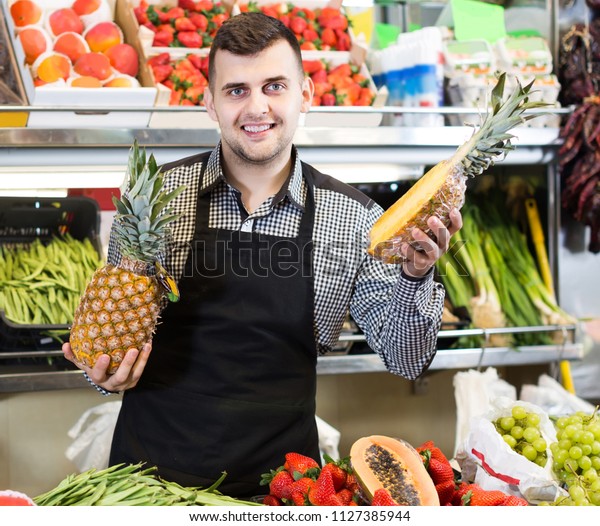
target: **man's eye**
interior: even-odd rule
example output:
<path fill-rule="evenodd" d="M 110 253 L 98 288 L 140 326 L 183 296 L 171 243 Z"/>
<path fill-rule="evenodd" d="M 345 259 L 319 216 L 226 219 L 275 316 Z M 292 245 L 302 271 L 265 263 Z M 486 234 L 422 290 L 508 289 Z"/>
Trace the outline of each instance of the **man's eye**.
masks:
<path fill-rule="evenodd" d="M 244 94 L 244 89 L 242 88 L 234 88 L 229 92 L 231 96 L 238 97 Z"/>
<path fill-rule="evenodd" d="M 284 90 L 284 85 L 280 83 L 274 83 L 272 84 L 271 84 L 266 88 L 270 91 L 275 91 L 275 92 Z"/>

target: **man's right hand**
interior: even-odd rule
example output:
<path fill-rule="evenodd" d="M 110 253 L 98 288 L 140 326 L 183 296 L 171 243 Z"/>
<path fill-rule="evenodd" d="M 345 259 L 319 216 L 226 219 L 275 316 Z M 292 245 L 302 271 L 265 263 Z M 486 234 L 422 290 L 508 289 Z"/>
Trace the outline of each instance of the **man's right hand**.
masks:
<path fill-rule="evenodd" d="M 110 363 L 110 357 L 107 355 L 101 355 L 97 360 L 93 368 L 87 366 L 78 361 L 73 353 L 69 343 L 63 343 L 62 350 L 65 358 L 73 363 L 80 369 L 84 371 L 95 384 L 111 392 L 119 392 L 134 387 L 138 383 L 146 364 L 152 349 L 151 343 L 146 344 L 140 353 L 137 349 L 130 349 L 114 374 L 106 374 Z"/>

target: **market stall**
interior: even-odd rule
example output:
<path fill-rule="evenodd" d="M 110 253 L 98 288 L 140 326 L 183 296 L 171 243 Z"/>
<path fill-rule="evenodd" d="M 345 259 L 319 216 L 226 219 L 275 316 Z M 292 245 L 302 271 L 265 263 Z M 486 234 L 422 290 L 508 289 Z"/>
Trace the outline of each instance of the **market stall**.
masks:
<path fill-rule="evenodd" d="M 208 77 L 208 51 L 218 25 L 238 12 L 260 9 L 277 18 L 285 17 L 301 43 L 304 69 L 318 87 L 312 107 L 293 138 L 303 159 L 368 194 L 386 210 L 434 165 L 447 158 L 472 135 L 497 69 L 513 72 L 524 84 L 532 80 L 537 99 L 547 104 L 545 114 L 514 130 L 516 148 L 482 177 L 468 182 L 469 223 L 463 233 L 479 237 L 484 251 L 470 256 L 493 280 L 457 283 L 443 271 L 459 261 L 441 263 L 436 272 L 447 291 L 447 305 L 434 359 L 423 376 L 413 381 L 387 377 L 384 366 L 350 317 L 333 352 L 318 358 L 318 414 L 341 430 L 340 451 L 347 455 L 360 438 L 375 435 L 401 436 L 421 452 L 440 446 L 446 461 L 454 457 L 452 483 L 456 493 L 443 490 L 426 460 L 419 476 L 429 488 L 423 492 L 454 503 L 477 505 L 478 489 L 461 487 L 462 482 L 492 489 L 468 471 L 470 459 L 460 456 L 455 435 L 461 409 L 452 396 L 457 371 L 497 368 L 519 388 L 547 372 L 573 392 L 569 362 L 578 363 L 590 347 L 580 321 L 598 315 L 584 298 L 593 296 L 594 281 L 564 289 L 563 268 L 576 269 L 578 258 L 597 258 L 597 174 L 582 172 L 593 157 L 590 134 L 582 138 L 562 126 L 566 121 L 591 134 L 598 126 L 574 121 L 575 116 L 594 112 L 591 99 L 580 110 L 558 93 L 567 79 L 557 69 L 559 43 L 572 49 L 579 41 L 562 39 L 572 18 L 592 16 L 581 1 L 573 8 L 507 5 L 507 11 L 523 7 L 544 12 L 550 23 L 536 23 L 536 33 L 514 30 L 493 45 L 475 35 L 461 35 L 460 5 L 456 5 L 452 24 L 427 22 L 428 11 L 403 2 L 389 6 L 345 6 L 324 16 L 322 2 L 301 2 L 289 7 L 268 2 L 236 3 L 141 1 L 78 2 L 78 17 L 66 13 L 73 2 L 38 2 L 44 17 L 31 6 L 10 9 L 18 2 L 3 1 L 0 45 L 5 56 L 0 117 L 0 185 L 3 195 L 0 232 L 14 242 L 48 241 L 53 234 L 69 232 L 90 250 L 75 270 L 65 264 L 66 249 L 57 251 L 56 262 L 44 255 L 56 268 L 32 268 L 30 252 L 10 257 L 27 267 L 3 280 L 24 279 L 42 292 L 47 281 L 58 281 L 43 294 L 2 292 L 11 299 L 0 306 L 0 420 L 14 422 L 15 407 L 33 415 L 45 405 L 66 408 L 63 414 L 38 421 L 52 431 L 53 449 L 48 475 L 28 482 L 28 461 L 16 450 L 21 431 L 5 425 L 0 440 L 7 442 L 8 458 L 0 458 L 0 487 L 21 488 L 30 495 L 39 495 L 38 504 L 65 504 L 58 493 L 42 496 L 74 469 L 62 455 L 70 440 L 66 433 L 80 413 L 100 402 L 79 370 L 62 358 L 61 343 L 69 333 L 77 298 L 107 248 L 107 236 L 115 211 L 110 197 L 120 185 L 130 146 L 137 141 L 164 163 L 211 149 L 219 142 L 219 131 L 204 109 L 202 92 Z M 566 416 L 596 437 L 587 444 L 588 435 L 570 447 L 590 446 L 589 463 L 573 468 L 586 481 L 584 497 L 578 489 L 570 490 L 565 469 L 550 462 L 551 455 L 565 455 L 559 439 L 564 427 L 549 425 L 552 409 L 531 407 L 523 417 L 523 405 L 515 401 L 486 423 L 509 447 L 513 426 L 507 419 L 536 421 L 532 411 L 544 422 L 545 449 L 533 437 L 515 453 L 541 465 L 542 476 L 554 489 L 541 498 L 530 488 L 495 488 L 532 503 L 596 501 L 592 469 L 597 470 L 597 422 L 572 411 Z M 345 473 L 362 476 L 361 485 L 335 487 L 356 504 L 371 504 L 376 490 L 367 482 L 378 477 L 344 465 Z M 76 36 L 57 53 L 59 30 L 45 15 L 58 9 Z M 584 238 L 577 252 L 565 252 L 563 234 L 570 213 Z M 88 503 L 117 500 L 108 493 L 92 492 L 80 486 Z M 184 494 L 189 503 L 209 504 L 212 497 L 192 492 Z M 521 269 L 509 265 L 509 251 L 521 246 Z M 279 504 L 292 504 L 292 492 L 273 496 Z M 491 224 L 492 201 L 502 220 Z M 311 502 L 305 491 L 302 504 L 332 505 L 323 501 Z M 406 453 L 393 443 L 393 453 L 404 459 Z M 494 301 L 501 318 L 489 317 Z M 488 244 L 482 231 L 496 231 Z M 582 38 L 581 32 L 570 32 L 571 39 Z M 176 491 L 163 502 L 172 504 Z M 311 480 L 324 484 L 316 473 Z M 36 429 L 32 419 L 25 429 Z"/>

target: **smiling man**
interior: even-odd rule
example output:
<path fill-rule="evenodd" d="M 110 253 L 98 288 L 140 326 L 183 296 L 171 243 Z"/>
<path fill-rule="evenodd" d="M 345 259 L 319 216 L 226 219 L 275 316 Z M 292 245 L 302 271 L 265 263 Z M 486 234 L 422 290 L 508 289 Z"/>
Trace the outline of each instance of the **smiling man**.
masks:
<path fill-rule="evenodd" d="M 329 352 L 335 346 L 349 312 L 390 372 L 411 379 L 418 377 L 433 359 L 443 306 L 444 288 L 433 280 L 432 267 L 448 246 L 450 235 L 461 227 L 461 214 L 455 210 L 449 230 L 433 217 L 428 220 L 437 241 L 416 230 L 412 234 L 423 250 L 408 250 L 404 265 L 385 265 L 366 254 L 368 233 L 383 210 L 365 195 L 301 162 L 292 141 L 301 113 L 309 112 L 313 91 L 312 81 L 303 74 L 300 48 L 294 35 L 280 21 L 259 13 L 243 13 L 222 24 L 210 52 L 210 83 L 204 99 L 210 116 L 219 123 L 222 139 L 214 150 L 163 166 L 166 190 L 185 184 L 187 189 L 173 202 L 173 212 L 184 215 L 173 224 L 171 246 L 162 263 L 178 282 L 182 300 L 165 308 L 153 342 L 140 351 L 131 348 L 116 372 L 107 376 L 108 355 L 98 359 L 93 370 L 78 364 L 101 393 L 125 392 L 114 435 L 110 464 L 144 462 L 158 467 L 161 477 L 188 486 L 208 486 L 226 470 L 228 475 L 219 489 L 230 496 L 247 497 L 263 493 L 259 476 L 281 464 L 285 453 L 294 451 L 320 460 L 315 413 L 317 355 Z M 108 261 L 116 265 L 121 256 L 112 237 Z M 74 360 L 69 345 L 64 344 L 65 357 Z"/>

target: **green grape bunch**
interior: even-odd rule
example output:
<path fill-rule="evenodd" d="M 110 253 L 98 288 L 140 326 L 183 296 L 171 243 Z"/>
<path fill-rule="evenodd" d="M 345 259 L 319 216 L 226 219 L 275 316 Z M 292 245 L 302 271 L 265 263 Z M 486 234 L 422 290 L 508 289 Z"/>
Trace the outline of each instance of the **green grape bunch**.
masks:
<path fill-rule="evenodd" d="M 546 466 L 548 459 L 548 443 L 541 433 L 540 424 L 541 419 L 539 413 L 528 411 L 524 406 L 516 405 L 511 408 L 511 414 L 507 416 L 502 416 L 493 421 L 495 428 L 502 437 L 505 443 L 514 451 L 543 468 Z"/>
<path fill-rule="evenodd" d="M 592 414 L 580 411 L 552 419 L 556 430 L 557 441 L 550 444 L 553 460 L 552 468 L 553 472 L 568 492 L 569 496 L 556 503 L 558 505 L 600 505 L 600 418 L 597 413 L 598 406 Z"/>

